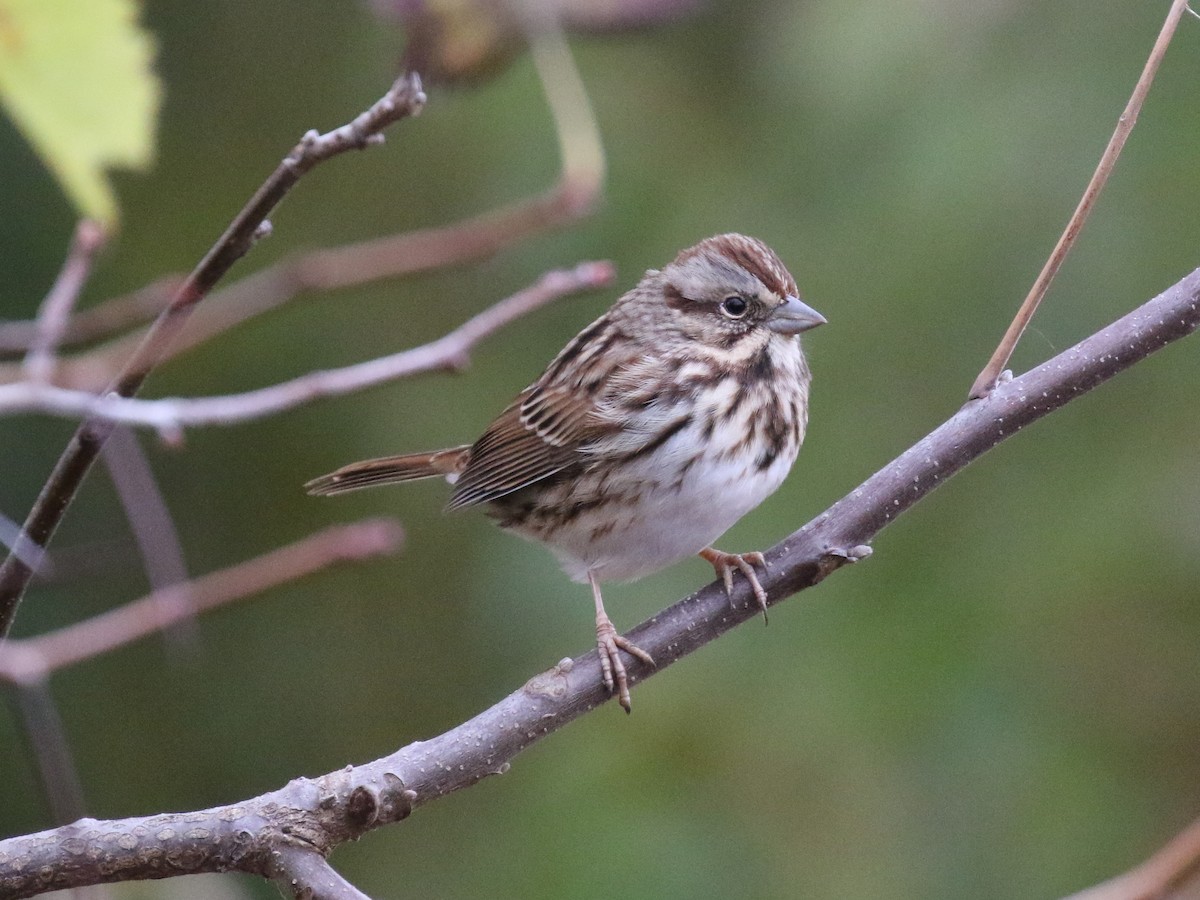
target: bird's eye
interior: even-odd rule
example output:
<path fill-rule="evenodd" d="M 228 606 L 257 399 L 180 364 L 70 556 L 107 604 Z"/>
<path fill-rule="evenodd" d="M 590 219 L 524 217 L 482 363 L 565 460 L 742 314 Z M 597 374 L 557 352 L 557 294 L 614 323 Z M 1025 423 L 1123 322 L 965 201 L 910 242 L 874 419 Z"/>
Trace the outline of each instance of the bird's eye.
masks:
<path fill-rule="evenodd" d="M 721 309 L 725 315 L 732 319 L 740 319 L 747 313 L 749 306 L 747 300 L 740 296 L 734 295 L 724 299 L 721 303 Z"/>

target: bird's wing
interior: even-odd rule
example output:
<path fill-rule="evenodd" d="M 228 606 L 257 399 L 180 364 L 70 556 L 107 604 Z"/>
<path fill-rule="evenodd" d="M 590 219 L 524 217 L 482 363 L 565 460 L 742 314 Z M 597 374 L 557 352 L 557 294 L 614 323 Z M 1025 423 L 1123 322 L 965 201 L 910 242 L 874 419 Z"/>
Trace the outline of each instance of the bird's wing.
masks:
<path fill-rule="evenodd" d="M 577 465 L 589 465 L 611 458 L 633 456 L 658 446 L 687 423 L 673 403 L 661 403 L 654 390 L 661 382 L 661 360 L 642 359 L 598 373 L 592 369 L 593 378 L 586 384 L 539 381 L 525 391 L 497 417 L 471 449 L 469 462 L 457 481 L 448 509 L 456 509 L 484 503 L 514 492 Z"/>
<path fill-rule="evenodd" d="M 595 429 L 589 418 L 592 404 L 578 399 L 565 390 L 543 390 L 536 384 L 524 392 L 494 420 L 471 449 L 469 461 L 457 482 L 448 506 L 450 510 L 486 503 L 556 474 L 582 460 L 577 447 Z"/>

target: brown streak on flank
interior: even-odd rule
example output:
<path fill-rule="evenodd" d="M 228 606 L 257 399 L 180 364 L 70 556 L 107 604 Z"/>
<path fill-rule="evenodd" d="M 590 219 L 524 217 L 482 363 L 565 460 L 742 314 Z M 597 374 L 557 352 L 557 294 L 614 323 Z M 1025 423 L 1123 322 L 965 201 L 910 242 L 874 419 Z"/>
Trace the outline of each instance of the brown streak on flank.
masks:
<path fill-rule="evenodd" d="M 633 460 L 653 453 L 690 424 L 693 416 L 689 413 L 661 429 L 653 439 L 643 446 L 621 457 L 625 460 Z"/>
<path fill-rule="evenodd" d="M 612 533 L 616 529 L 617 522 L 615 519 L 595 527 L 590 531 L 590 539 L 594 542 Z"/>
<path fill-rule="evenodd" d="M 750 392 L 744 388 L 740 388 L 734 395 L 729 405 L 720 415 L 720 420 L 722 424 L 727 424 L 732 422 L 739 412 L 743 404 L 750 396 Z"/>

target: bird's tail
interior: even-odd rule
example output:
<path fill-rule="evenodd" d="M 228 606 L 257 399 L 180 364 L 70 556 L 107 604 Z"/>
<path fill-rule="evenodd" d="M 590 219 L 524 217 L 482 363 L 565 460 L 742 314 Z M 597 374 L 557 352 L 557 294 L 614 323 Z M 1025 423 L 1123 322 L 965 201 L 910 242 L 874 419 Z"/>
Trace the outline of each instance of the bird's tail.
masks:
<path fill-rule="evenodd" d="M 307 483 L 304 488 L 311 495 L 326 496 L 339 494 L 372 486 L 404 482 L 439 476 L 445 477 L 452 483 L 465 467 L 469 458 L 470 445 L 433 452 L 417 453 L 373 459 L 350 464 Z"/>

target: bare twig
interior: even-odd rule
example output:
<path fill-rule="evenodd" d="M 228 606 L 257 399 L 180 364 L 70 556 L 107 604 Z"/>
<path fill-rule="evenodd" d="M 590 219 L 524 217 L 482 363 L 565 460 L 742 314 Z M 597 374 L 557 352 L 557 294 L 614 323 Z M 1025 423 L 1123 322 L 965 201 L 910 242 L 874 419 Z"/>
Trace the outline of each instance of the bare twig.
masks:
<path fill-rule="evenodd" d="M 300 900 L 371 900 L 333 869 L 322 854 L 313 848 L 289 844 L 278 847 L 268 854 L 263 875 L 273 880 L 284 893 Z"/>
<path fill-rule="evenodd" d="M 278 877 L 277 852 L 290 846 L 324 855 L 370 829 L 401 820 L 418 807 L 508 768 L 510 760 L 530 745 L 611 699 L 602 686 L 596 650 L 577 658 L 564 660 L 478 716 L 431 740 L 414 743 L 384 758 L 312 779 L 298 778 L 279 790 L 233 805 L 194 812 L 104 821 L 86 819 L 67 827 L 0 841 L 0 895 L 16 900 L 63 887 L 228 870 Z M 869 555 L 869 542 L 887 525 L 975 459 L 1016 432 L 1200 326 L 1200 273 L 1199 269 L 1160 296 L 1021 377 L 998 386 L 987 398 L 964 406 L 945 423 L 766 554 L 768 567 L 761 579 L 771 604 L 817 583 L 838 568 Z M 656 673 L 760 612 L 746 582 L 739 582 L 731 604 L 722 584 L 714 582 L 631 630 L 629 637 L 659 663 L 653 670 L 635 661 L 629 674 L 635 683 Z"/>
<path fill-rule="evenodd" d="M 21 683 L 42 678 L 47 674 L 110 651 L 168 627 L 186 617 L 259 594 L 274 586 L 306 576 L 341 561 L 352 561 L 397 550 L 403 535 L 398 524 L 386 518 L 330 527 L 284 547 L 183 584 L 172 585 L 117 608 L 40 636 L 8 641 L 0 645 L 0 682 Z"/>
<path fill-rule="evenodd" d="M 121 331 L 147 323 L 161 313 L 184 280 L 185 275 L 170 275 L 156 280 L 128 294 L 112 298 L 97 305 L 74 313 L 67 322 L 59 341 L 60 348 L 96 341 Z M 35 340 L 37 320 L 17 320 L 13 321 L 0 321 L 0 355 L 24 354 Z"/>
<path fill-rule="evenodd" d="M 135 435 L 128 428 L 116 428 L 105 450 L 106 465 L 133 532 L 151 588 L 158 589 L 186 581 L 188 576 L 181 543 L 165 500 L 156 482 L 148 460 Z"/>
<path fill-rule="evenodd" d="M 401 77 L 383 97 L 353 121 L 323 135 L 311 130 L 277 167 L 192 272 L 105 392 L 124 397 L 133 396 L 170 348 L 193 309 L 265 231 L 266 217 L 306 172 L 319 163 L 346 150 L 362 148 L 382 140 L 381 131 L 394 122 L 419 112 L 426 101 L 418 76 L 411 74 Z M 88 420 L 81 424 L 44 486 L 22 529 L 29 542 L 42 549 L 48 543 L 114 426 L 110 421 Z M 7 637 L 18 606 L 34 570 L 25 562 L 27 554 L 10 553 L 0 566 L 0 639 Z"/>
<path fill-rule="evenodd" d="M 321 249 L 283 260 L 210 295 L 168 351 L 172 358 L 255 316 L 280 306 L 304 291 L 325 291 L 442 268 L 487 257 L 533 233 L 573 222 L 590 212 L 601 193 L 605 171 L 604 151 L 589 99 L 565 40 L 559 32 L 548 29 L 532 42 L 533 57 L 552 117 L 560 148 L 561 173 L 556 184 L 545 194 L 447 226 L 391 235 L 344 246 Z M 63 387 L 95 392 L 101 389 L 141 339 L 135 334 L 62 360 L 53 383 Z M 126 327 L 130 315 L 146 309 L 161 310 L 166 300 L 154 305 L 154 285 L 129 298 L 121 298 L 80 315 L 80 339 L 95 339 L 98 326 Z M 0 325 L 0 350 L 22 348 L 30 330 L 29 322 Z M 19 366 L 0 365 L 0 385 L 23 379 Z"/>
<path fill-rule="evenodd" d="M 1127 872 L 1071 896 L 1068 900 L 1154 900 L 1170 896 L 1170 892 L 1179 888 L 1200 874 L 1200 818 L 1192 823 L 1144 862 Z"/>
<path fill-rule="evenodd" d="M 55 367 L 55 353 L 69 320 L 71 312 L 90 274 L 95 257 L 105 242 L 105 233 L 98 223 L 85 219 L 78 223 L 63 267 L 39 309 L 28 352 L 23 363 L 24 377 L 33 382 L 49 382 Z"/>
<path fill-rule="evenodd" d="M 73 417 L 86 416 L 156 429 L 174 439 L 180 428 L 200 425 L 229 424 L 265 417 L 322 397 L 337 396 L 424 372 L 462 369 L 476 344 L 502 327 L 567 294 L 609 285 L 614 277 L 613 266 L 606 262 L 585 262 L 570 270 L 557 270 L 546 273 L 534 285 L 494 305 L 437 340 L 418 347 L 335 370 L 313 372 L 279 384 L 240 394 L 198 398 L 132 399 L 113 396 L 97 397 L 89 393 L 46 385 L 18 384 L 0 386 L 0 415 L 21 411 L 37 411 Z"/>
<path fill-rule="evenodd" d="M 45 800 L 55 823 L 64 824 L 74 821 L 85 814 L 83 791 L 62 720 L 50 690 L 47 677 L 31 678 L 14 684 L 11 693 L 13 705 L 20 718 L 22 730 L 38 769 L 39 780 Z"/>
<path fill-rule="evenodd" d="M 186 584 L 188 576 L 183 550 L 174 522 L 137 435 L 128 427 L 117 427 L 101 453 L 135 540 L 151 589 L 156 592 L 169 586 Z M 185 591 L 161 595 L 185 606 L 185 614 L 175 626 L 165 632 L 168 639 L 173 641 L 177 649 L 195 646 L 194 616 L 186 613 L 190 604 Z"/>
<path fill-rule="evenodd" d="M 26 563 L 40 575 L 47 576 L 53 571 L 49 554 L 28 541 L 20 525 L 0 512 L 0 546 L 7 547 L 9 553 L 17 553 L 22 555 Z"/>
<path fill-rule="evenodd" d="M 1133 128 L 1162 59 L 1171 41 L 1178 23 L 1187 5 L 1186 0 L 1174 0 L 1131 96 L 1119 120 L 1115 130 L 1077 207 L 1026 298 L 989 361 L 973 383 L 968 399 L 980 399 L 993 390 L 1015 347 L 1083 227 L 1097 198 L 1104 187 Z"/>

